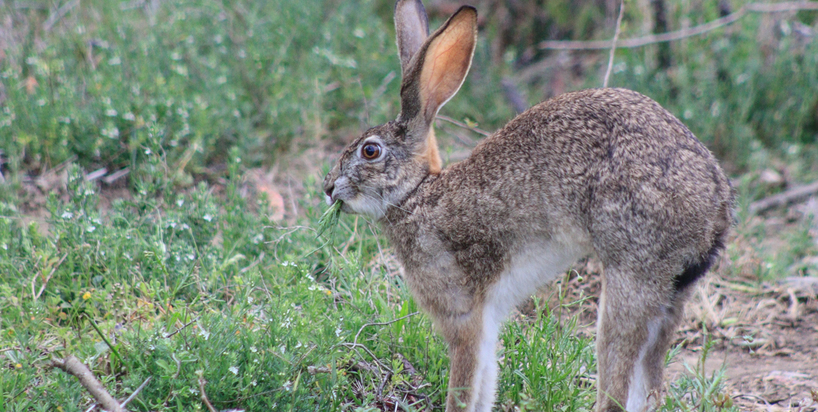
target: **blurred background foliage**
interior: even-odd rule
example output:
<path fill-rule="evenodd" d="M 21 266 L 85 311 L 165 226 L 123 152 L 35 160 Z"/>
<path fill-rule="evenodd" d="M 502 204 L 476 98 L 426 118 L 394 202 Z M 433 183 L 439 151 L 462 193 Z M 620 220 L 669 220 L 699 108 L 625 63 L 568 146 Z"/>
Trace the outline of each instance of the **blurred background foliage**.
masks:
<path fill-rule="evenodd" d="M 199 173 L 223 173 L 227 149 L 237 147 L 248 165 L 270 165 L 283 156 L 319 142 L 341 142 L 366 127 L 397 115 L 400 74 L 393 44 L 392 2 L 367 0 L 241 1 L 196 0 L 162 1 L 89 0 L 63 1 L 0 1 L 0 148 L 4 155 L 3 174 L 36 174 L 67 160 L 77 161 L 85 170 L 135 168 L 147 158 L 144 150 L 150 131 L 157 133 L 175 185 L 191 185 Z M 818 11 L 792 11 L 780 13 L 749 13 L 733 25 L 679 41 L 617 51 L 610 86 L 633 88 L 655 99 L 685 122 L 735 174 L 746 171 L 774 157 L 805 164 L 804 172 L 812 171 L 818 127 Z M 601 86 L 608 50 L 556 51 L 539 48 L 543 40 L 611 39 L 620 2 L 609 0 L 481 0 L 474 2 L 480 12 L 480 41 L 471 74 L 459 98 L 452 100 L 443 113 L 491 131 L 515 115 L 514 95 L 528 105 L 569 90 Z M 744 1 L 628 0 L 625 5 L 621 39 L 687 28 L 718 19 L 743 7 Z M 460 5 L 453 0 L 434 0 L 425 4 L 435 27 Z"/>

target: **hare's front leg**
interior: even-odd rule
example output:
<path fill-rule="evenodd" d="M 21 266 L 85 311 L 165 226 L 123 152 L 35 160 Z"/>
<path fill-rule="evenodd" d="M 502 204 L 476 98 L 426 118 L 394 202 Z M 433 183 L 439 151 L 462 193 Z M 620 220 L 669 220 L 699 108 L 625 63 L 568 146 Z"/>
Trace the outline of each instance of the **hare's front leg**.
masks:
<path fill-rule="evenodd" d="M 499 330 L 502 320 L 492 316 L 491 312 L 474 310 L 467 315 L 447 321 L 448 325 L 443 325 L 445 337 L 449 344 L 450 366 L 449 385 L 446 412 L 489 412 L 494 404 L 498 370 L 496 352 Z"/>
<path fill-rule="evenodd" d="M 665 355 L 674 331 L 679 322 L 686 293 L 682 291 L 668 291 L 650 280 L 652 275 L 628 273 L 615 267 L 606 267 L 603 279 L 603 285 L 599 308 L 597 327 L 598 385 L 596 411 L 601 412 L 647 412 L 652 410 L 662 383 Z"/>

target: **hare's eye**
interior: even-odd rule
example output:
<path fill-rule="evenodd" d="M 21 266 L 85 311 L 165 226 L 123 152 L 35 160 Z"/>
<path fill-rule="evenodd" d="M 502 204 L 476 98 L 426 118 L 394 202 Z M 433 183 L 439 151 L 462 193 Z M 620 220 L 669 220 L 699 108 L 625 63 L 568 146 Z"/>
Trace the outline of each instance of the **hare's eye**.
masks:
<path fill-rule="evenodd" d="M 372 160 L 378 158 L 381 152 L 381 146 L 375 143 L 366 143 L 361 150 L 361 156 L 368 160 Z"/>

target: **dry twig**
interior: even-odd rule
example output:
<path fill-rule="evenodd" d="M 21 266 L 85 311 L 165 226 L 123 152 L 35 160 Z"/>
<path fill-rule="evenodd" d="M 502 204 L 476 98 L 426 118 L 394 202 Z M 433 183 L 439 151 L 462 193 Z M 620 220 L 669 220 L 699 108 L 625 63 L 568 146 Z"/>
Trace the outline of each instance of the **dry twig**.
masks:
<path fill-rule="evenodd" d="M 442 120 L 448 122 L 457 126 L 463 128 L 467 129 L 484 136 L 490 136 L 490 133 L 484 130 L 474 127 L 472 127 L 466 124 L 456 120 L 450 117 L 441 115 L 437 115 L 436 117 L 438 120 Z"/>
<path fill-rule="evenodd" d="M 814 182 L 810 184 L 796 187 L 786 191 L 760 200 L 752 203 L 749 205 L 748 210 L 750 214 L 760 214 L 772 209 L 785 206 L 805 200 L 810 196 L 818 192 L 818 182 Z"/>
<path fill-rule="evenodd" d="M 202 377 L 199 377 L 199 384 L 200 388 L 201 398 L 203 402 L 206 406 L 210 412 L 217 412 L 216 410 L 210 402 L 206 394 L 205 389 L 206 380 Z"/>
<path fill-rule="evenodd" d="M 607 88 L 610 75 L 612 69 L 617 41 L 620 34 L 621 28 L 621 24 L 624 12 L 624 0 L 621 0 L 619 14 L 617 19 L 616 28 L 613 40 L 612 40 L 607 69 L 604 77 L 603 88 Z"/>
<path fill-rule="evenodd" d="M 62 258 L 56 263 L 58 264 L 54 265 L 44 281 L 41 287 L 34 297 L 34 300 L 36 300 L 40 297 L 48 283 L 51 278 L 57 269 L 63 262 L 67 257 L 67 253 L 62 256 Z M 36 280 L 36 275 L 34 279 Z"/>
<path fill-rule="evenodd" d="M 70 11 L 81 2 L 78 0 L 72 0 L 62 6 L 54 13 L 50 15 L 48 19 L 44 22 L 43 27 L 43 31 L 50 31 L 52 27 Z"/>
<path fill-rule="evenodd" d="M 749 13 L 769 13 L 804 10 L 818 10 L 818 1 L 802 1 L 800 2 L 786 2 L 766 4 L 762 3 L 753 3 L 742 6 L 736 12 L 704 24 L 675 31 L 659 34 L 654 34 L 640 37 L 621 40 L 616 46 L 620 48 L 635 48 L 658 43 L 674 41 L 707 33 L 718 28 L 732 24 L 739 20 Z M 539 43 L 538 48 L 544 50 L 597 50 L 608 49 L 611 45 L 609 40 L 589 41 L 563 41 L 547 40 Z"/>
<path fill-rule="evenodd" d="M 152 377 L 149 376 L 128 398 L 126 400 L 122 402 L 121 407 L 123 408 L 135 398 L 150 381 Z"/>
<path fill-rule="evenodd" d="M 76 377 L 82 385 L 106 411 L 115 412 L 125 412 L 125 410 L 108 392 L 105 388 L 87 367 L 82 362 L 72 355 L 68 355 L 64 360 L 58 359 L 52 359 L 51 365 L 60 369 Z"/>

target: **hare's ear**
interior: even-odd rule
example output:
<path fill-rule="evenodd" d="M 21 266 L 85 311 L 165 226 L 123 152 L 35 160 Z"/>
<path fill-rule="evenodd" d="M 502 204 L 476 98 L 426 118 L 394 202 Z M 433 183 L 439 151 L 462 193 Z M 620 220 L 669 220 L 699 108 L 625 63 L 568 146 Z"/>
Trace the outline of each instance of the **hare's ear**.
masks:
<path fill-rule="evenodd" d="M 477 10 L 470 6 L 463 6 L 423 43 L 417 55 L 411 62 L 411 66 L 404 70 L 404 77 L 401 88 L 401 119 L 408 122 L 413 131 L 422 134 L 431 124 L 438 111 L 459 89 L 463 83 L 470 67 L 476 44 L 477 26 Z"/>
<path fill-rule="evenodd" d="M 397 0 L 394 15 L 396 33 L 396 37 L 402 71 L 405 73 L 411 60 L 420 48 L 429 35 L 428 20 L 426 12 L 421 0 Z"/>

